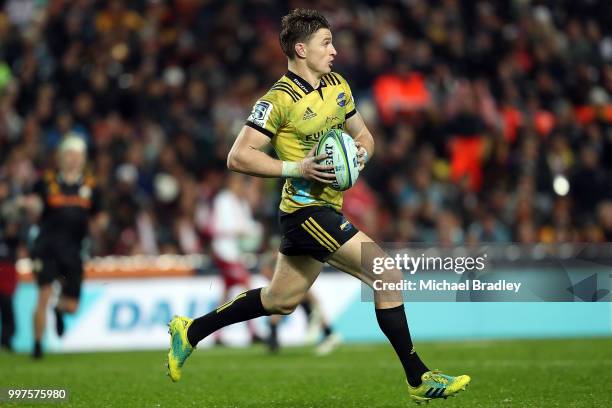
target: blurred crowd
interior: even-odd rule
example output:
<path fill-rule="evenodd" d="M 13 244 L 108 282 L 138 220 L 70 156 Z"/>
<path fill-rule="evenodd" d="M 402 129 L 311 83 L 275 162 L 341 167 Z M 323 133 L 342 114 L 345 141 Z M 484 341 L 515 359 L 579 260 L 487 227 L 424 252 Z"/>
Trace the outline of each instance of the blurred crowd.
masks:
<path fill-rule="evenodd" d="M 90 171 L 103 191 L 103 205 L 109 217 L 105 228 L 94 235 L 91 244 L 94 254 L 199 253 L 209 251 L 212 200 L 227 182 L 226 155 L 255 102 L 287 69 L 278 41 L 279 18 L 295 6 L 321 9 L 332 25 L 337 56 L 333 68 L 350 82 L 358 108 L 376 139 L 376 152 L 356 186 L 345 195 L 345 212 L 362 229 L 376 240 L 452 244 L 471 242 L 598 242 L 612 240 L 612 10 L 608 1 L 466 1 L 452 0 L 354 1 L 332 0 L 306 1 L 109 0 L 0 0 L 0 219 L 19 218 L 25 232 L 29 220 L 13 205 L 55 161 L 54 150 L 63 138 L 76 134 L 87 141 Z M 248 178 L 243 192 L 255 218 L 263 224 L 266 238 L 275 235 L 280 180 Z"/>

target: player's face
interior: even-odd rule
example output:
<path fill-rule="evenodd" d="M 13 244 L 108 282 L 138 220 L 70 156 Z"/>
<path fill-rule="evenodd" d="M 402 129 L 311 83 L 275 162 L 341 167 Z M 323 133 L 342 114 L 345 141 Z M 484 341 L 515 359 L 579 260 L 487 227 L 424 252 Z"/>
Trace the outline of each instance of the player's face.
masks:
<path fill-rule="evenodd" d="M 60 165 L 63 172 L 80 172 L 83 170 L 85 163 L 85 154 L 79 151 L 75 150 L 67 150 L 61 153 L 61 161 Z"/>
<path fill-rule="evenodd" d="M 323 74 L 329 73 L 332 69 L 333 60 L 337 54 L 337 52 L 332 43 L 332 35 L 329 29 L 322 28 L 312 35 L 306 45 L 306 61 L 309 68 L 314 71 Z"/>

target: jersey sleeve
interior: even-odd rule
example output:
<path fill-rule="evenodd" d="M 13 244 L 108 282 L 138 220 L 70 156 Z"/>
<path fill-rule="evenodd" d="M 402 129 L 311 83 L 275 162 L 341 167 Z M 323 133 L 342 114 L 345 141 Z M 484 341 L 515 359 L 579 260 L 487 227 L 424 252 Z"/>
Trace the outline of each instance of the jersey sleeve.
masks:
<path fill-rule="evenodd" d="M 350 87 L 347 81 L 339 74 L 335 73 L 336 76 L 340 77 L 341 81 L 341 84 L 344 89 L 345 95 L 345 120 L 348 119 L 357 113 L 353 95 Z"/>
<path fill-rule="evenodd" d="M 246 125 L 257 130 L 271 138 L 277 134 L 279 128 L 285 123 L 286 103 L 281 99 L 276 91 L 270 91 L 256 102 L 246 122 Z"/>

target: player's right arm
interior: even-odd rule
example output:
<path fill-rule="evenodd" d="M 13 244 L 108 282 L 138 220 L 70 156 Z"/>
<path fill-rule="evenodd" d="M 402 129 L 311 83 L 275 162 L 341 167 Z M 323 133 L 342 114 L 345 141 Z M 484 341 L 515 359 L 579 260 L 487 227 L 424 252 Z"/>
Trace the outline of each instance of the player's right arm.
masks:
<path fill-rule="evenodd" d="M 39 179 L 33 186 L 32 190 L 19 197 L 17 200 L 17 205 L 21 208 L 25 210 L 32 222 L 38 222 L 44 208 L 44 203 L 47 192 L 47 187 L 43 180 Z"/>
<path fill-rule="evenodd" d="M 227 165 L 230 170 L 254 176 L 265 177 L 280 177 L 303 178 L 309 180 L 315 180 L 322 183 L 331 184 L 335 179 L 335 175 L 326 172 L 333 169 L 333 165 L 323 165 L 317 163 L 326 158 L 326 153 L 315 156 L 316 144 L 303 160 L 295 162 L 276 160 L 261 150 L 270 143 L 270 138 L 264 134 L 248 126 L 244 126 L 235 141 L 228 155 Z"/>
<path fill-rule="evenodd" d="M 322 183 L 331 184 L 336 176 L 326 171 L 333 170 L 333 166 L 317 164 L 327 156 L 323 154 L 315 156 L 316 144 L 302 161 L 285 161 L 274 159 L 262 150 L 270 144 L 271 140 L 277 132 L 286 122 L 287 104 L 274 91 L 270 91 L 265 98 L 258 101 L 255 105 L 249 118 L 237 137 L 228 155 L 227 165 L 230 170 L 261 177 L 276 177 L 303 178 L 309 180 L 315 180 Z"/>

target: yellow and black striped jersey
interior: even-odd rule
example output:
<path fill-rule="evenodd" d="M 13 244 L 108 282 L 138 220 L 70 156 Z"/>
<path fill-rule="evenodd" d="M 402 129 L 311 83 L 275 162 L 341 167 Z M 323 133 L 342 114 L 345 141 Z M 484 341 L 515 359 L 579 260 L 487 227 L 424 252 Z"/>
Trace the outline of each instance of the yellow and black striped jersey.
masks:
<path fill-rule="evenodd" d="M 320 137 L 331 129 L 344 129 L 346 120 L 356 113 L 354 100 L 349 86 L 342 76 L 334 72 L 324 75 L 321 79 L 319 87 L 315 90 L 307 81 L 290 71 L 275 83 L 267 93 L 256 102 L 246 124 L 271 138 L 271 143 L 280 159 L 284 161 L 299 161 L 305 158 L 312 147 L 317 144 Z M 289 179 L 284 184 L 280 209 L 285 212 L 290 213 L 302 207 L 316 205 L 331 206 L 340 212 L 342 205 L 342 193 L 320 183 L 301 179 Z"/>

